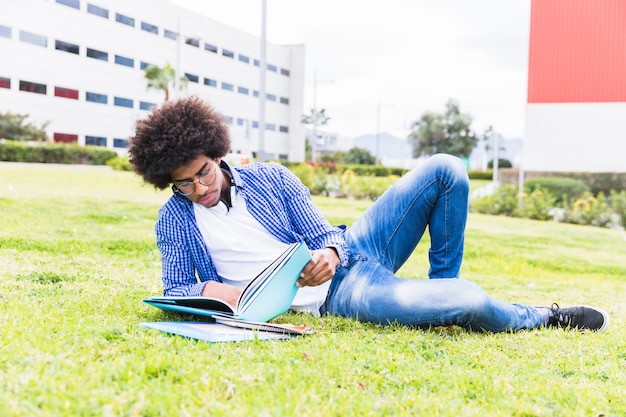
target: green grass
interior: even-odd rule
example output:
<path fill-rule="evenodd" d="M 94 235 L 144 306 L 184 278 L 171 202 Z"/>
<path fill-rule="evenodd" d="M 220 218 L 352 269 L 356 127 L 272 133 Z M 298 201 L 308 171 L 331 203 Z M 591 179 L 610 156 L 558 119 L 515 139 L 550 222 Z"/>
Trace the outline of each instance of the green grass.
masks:
<path fill-rule="evenodd" d="M 9 416 L 447 416 L 626 416 L 626 333 L 624 326 L 626 315 L 626 244 L 623 231 L 471 214 L 468 223 L 463 275 L 503 300 L 537 305 L 585 303 L 604 307 L 613 318 L 607 333 L 583 333 L 549 329 L 506 334 L 473 334 L 454 327 L 422 331 L 372 325 L 334 317 L 318 319 L 302 314 L 287 314 L 276 321 L 312 325 L 317 333 L 293 340 L 210 344 L 137 327 L 139 322 L 178 318 L 141 303 L 141 299 L 161 292 L 160 257 L 154 242 L 153 226 L 158 208 L 170 195 L 145 185 L 132 173 L 91 168 L 0 163 L 0 415 Z M 314 197 L 316 202 L 333 223 L 352 223 L 370 203 Z M 427 276 L 427 236 L 400 274 L 421 280 Z"/>

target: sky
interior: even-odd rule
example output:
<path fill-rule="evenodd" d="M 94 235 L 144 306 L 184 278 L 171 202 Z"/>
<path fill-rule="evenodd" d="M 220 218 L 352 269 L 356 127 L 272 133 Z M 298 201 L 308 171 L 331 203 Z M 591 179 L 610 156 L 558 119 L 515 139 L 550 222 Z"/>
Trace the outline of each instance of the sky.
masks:
<path fill-rule="evenodd" d="M 413 122 L 429 111 L 443 113 L 448 99 L 458 101 L 462 113 L 472 116 L 472 129 L 480 135 L 489 126 L 506 139 L 523 138 L 526 99 L 530 0 L 266 0 L 266 40 L 274 44 L 304 44 L 306 49 L 305 103 L 303 113 L 308 113 L 313 106 L 315 94 L 318 109 L 325 109 L 330 121 L 324 129 L 348 137 L 387 132 L 399 137 L 406 137 Z M 262 0 L 169 0 L 170 2 L 256 36 L 261 36 Z"/>

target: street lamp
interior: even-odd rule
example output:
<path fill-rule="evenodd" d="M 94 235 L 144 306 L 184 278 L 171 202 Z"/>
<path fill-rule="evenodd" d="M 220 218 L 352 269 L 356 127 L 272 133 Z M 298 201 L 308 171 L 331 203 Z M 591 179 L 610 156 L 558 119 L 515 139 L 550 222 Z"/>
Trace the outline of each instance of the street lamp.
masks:
<path fill-rule="evenodd" d="M 266 0 L 262 0 L 261 27 L 260 59 L 259 66 L 260 70 L 259 87 L 259 115 L 258 138 L 258 146 L 257 155 L 259 162 L 266 162 L 265 145 L 265 130 L 266 126 L 265 119 L 266 83 L 266 72 L 267 68 L 266 59 L 266 13 L 267 5 Z"/>
<path fill-rule="evenodd" d="M 181 20 L 179 16 L 177 20 L 176 53 L 176 61 L 174 83 L 174 95 L 177 99 L 180 95 L 181 85 L 180 83 L 182 78 L 181 73 L 181 55 L 183 42 L 187 39 L 182 32 L 181 29 Z M 195 36 L 187 38 L 189 39 L 193 39 L 200 42 L 204 36 L 200 35 Z"/>
<path fill-rule="evenodd" d="M 313 139 L 311 144 L 312 154 L 311 158 L 312 162 L 316 162 L 316 151 L 317 133 L 317 129 L 319 114 L 317 108 L 317 86 L 318 82 L 322 82 L 333 83 L 335 80 L 328 79 L 322 80 L 318 80 L 317 75 L 317 70 L 315 67 L 314 72 L 314 78 L 313 101 L 313 112 L 312 116 L 313 120 Z"/>
<path fill-rule="evenodd" d="M 375 154 L 376 162 L 377 164 L 381 163 L 381 159 L 379 154 L 380 140 L 380 119 L 381 107 L 382 105 L 379 98 L 379 100 L 377 104 L 377 124 L 376 143 L 376 147 Z M 391 104 L 386 105 L 392 107 L 395 105 Z"/>

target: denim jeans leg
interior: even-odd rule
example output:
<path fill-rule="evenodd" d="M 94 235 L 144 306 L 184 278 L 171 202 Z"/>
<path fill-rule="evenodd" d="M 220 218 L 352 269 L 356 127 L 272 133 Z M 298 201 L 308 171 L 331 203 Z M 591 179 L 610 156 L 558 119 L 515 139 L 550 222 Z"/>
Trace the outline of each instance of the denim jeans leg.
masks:
<path fill-rule="evenodd" d="M 542 319 L 538 310 L 533 307 L 502 302 L 491 297 L 477 285 L 462 279 L 428 279 L 418 280 L 398 278 L 387 268 L 376 262 L 361 261 L 357 260 L 352 263 L 349 268 L 341 269 L 331 291 L 323 312 L 354 318 L 363 321 L 385 325 L 393 323 L 421 327 L 456 325 L 474 331 L 488 331 L 492 332 L 515 331 L 541 326 Z"/>
<path fill-rule="evenodd" d="M 384 265 L 395 272 L 401 267 L 413 252 L 428 226 L 430 237 L 429 261 L 430 265 L 429 278 L 457 278 L 459 274 L 463 256 L 464 234 L 468 208 L 469 179 L 464 165 L 460 159 L 449 155 L 439 154 L 431 157 L 419 167 L 409 172 L 381 196 L 353 225 L 347 233 L 348 244 L 354 252 Z"/>
<path fill-rule="evenodd" d="M 407 174 L 381 196 L 346 233 L 346 239 L 353 256 L 349 267 L 339 269 L 332 283 L 329 297 L 322 311 L 382 324 L 394 322 L 422 327 L 445 325 L 456 325 L 475 330 L 502 331 L 538 327 L 541 323 L 541 316 L 536 308 L 509 304 L 490 298 L 484 291 L 474 284 L 458 279 L 463 255 L 464 231 L 467 217 L 469 182 L 466 170 L 459 158 L 441 154 L 433 156 L 420 166 Z M 429 278 L 453 278 L 449 279 L 410 280 L 397 278 L 395 274 L 413 252 L 425 232 L 427 226 L 429 230 L 432 245 L 429 250 Z"/>

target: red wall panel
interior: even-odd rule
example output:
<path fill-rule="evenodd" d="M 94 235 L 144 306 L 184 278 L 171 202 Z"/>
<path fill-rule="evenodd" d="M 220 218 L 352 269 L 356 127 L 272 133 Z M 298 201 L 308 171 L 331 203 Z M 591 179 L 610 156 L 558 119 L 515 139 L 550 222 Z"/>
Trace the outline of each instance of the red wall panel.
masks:
<path fill-rule="evenodd" d="M 626 0 L 532 0 L 529 51 L 528 90 L 528 103 L 617 102 L 626 102 Z"/>

